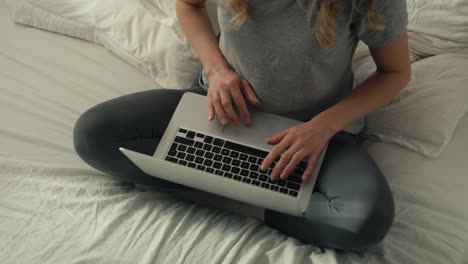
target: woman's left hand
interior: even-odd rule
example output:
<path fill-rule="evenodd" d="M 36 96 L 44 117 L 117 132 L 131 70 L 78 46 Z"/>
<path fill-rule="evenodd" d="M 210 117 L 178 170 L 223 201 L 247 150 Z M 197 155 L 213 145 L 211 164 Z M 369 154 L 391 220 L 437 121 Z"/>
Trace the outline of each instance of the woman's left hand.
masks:
<path fill-rule="evenodd" d="M 279 175 L 281 179 L 285 180 L 289 175 L 302 160 L 306 161 L 308 163 L 307 167 L 302 176 L 303 181 L 306 181 L 312 173 L 316 162 L 324 148 L 333 135 L 330 129 L 326 128 L 323 123 L 318 121 L 318 119 L 311 119 L 310 121 L 290 128 L 266 140 L 267 144 L 276 145 L 265 158 L 261 166 L 262 171 L 266 171 L 277 157 L 281 155 L 281 157 L 274 168 L 271 174 L 271 177 L 273 181 L 277 179 Z"/>

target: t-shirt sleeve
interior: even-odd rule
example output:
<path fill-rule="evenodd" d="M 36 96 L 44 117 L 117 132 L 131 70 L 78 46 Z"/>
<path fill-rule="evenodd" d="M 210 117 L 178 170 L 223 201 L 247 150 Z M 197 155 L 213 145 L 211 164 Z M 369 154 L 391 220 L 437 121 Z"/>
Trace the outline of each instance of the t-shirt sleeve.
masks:
<path fill-rule="evenodd" d="M 377 12 L 385 18 L 384 25 L 385 26 L 383 30 L 377 30 L 369 27 L 367 17 L 366 15 L 369 8 L 369 0 L 360 0 L 354 12 L 354 21 L 353 25 L 358 38 L 370 47 L 380 47 L 391 43 L 403 35 L 406 30 L 408 22 L 408 15 L 406 5 L 406 0 L 375 0 Z"/>

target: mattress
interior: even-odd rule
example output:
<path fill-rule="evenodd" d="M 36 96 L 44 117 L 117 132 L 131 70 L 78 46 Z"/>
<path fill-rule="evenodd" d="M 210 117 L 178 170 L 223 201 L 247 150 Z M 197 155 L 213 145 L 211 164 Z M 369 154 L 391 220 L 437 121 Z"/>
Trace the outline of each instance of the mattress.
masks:
<path fill-rule="evenodd" d="M 256 218 L 222 209 L 232 206 L 227 199 L 209 199 L 213 206 L 191 201 L 173 193 L 143 190 L 128 183 L 117 181 L 87 166 L 74 152 L 72 142 L 72 129 L 75 121 L 83 111 L 100 102 L 129 93 L 158 88 L 150 79 L 100 47 L 87 42 L 14 24 L 9 19 L 0 0 L 0 55 L 0 256 L 2 263 L 320 263 L 465 263 L 468 258 L 468 211 L 466 206 L 468 185 L 466 154 L 468 147 L 468 117 L 464 118 L 453 139 L 439 158 L 429 159 L 395 145 L 366 141 L 366 147 L 387 176 L 395 197 L 397 211 L 394 225 L 384 241 L 363 255 L 320 249 L 300 242 L 266 226 Z"/>

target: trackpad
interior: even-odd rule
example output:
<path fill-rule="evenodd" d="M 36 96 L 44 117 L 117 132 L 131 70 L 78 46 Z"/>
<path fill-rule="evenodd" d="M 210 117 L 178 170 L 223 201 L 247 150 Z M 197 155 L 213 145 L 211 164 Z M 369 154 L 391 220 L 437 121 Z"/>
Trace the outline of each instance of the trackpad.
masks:
<path fill-rule="evenodd" d="M 270 149 L 273 147 L 266 143 L 265 142 L 266 139 L 275 135 L 295 125 L 301 124 L 301 122 L 275 115 L 254 111 L 251 114 L 251 123 L 249 127 L 247 127 L 240 121 L 237 127 L 231 124 L 227 124 L 226 126 L 220 128 L 220 132 L 222 137 L 234 138 L 249 144 L 255 145 L 266 149 Z"/>

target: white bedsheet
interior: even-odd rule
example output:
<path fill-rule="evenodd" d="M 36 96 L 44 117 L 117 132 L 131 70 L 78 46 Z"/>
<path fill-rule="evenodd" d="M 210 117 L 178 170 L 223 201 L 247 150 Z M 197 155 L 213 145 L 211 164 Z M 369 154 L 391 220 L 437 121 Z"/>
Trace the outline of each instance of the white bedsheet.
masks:
<path fill-rule="evenodd" d="M 128 184 L 113 180 L 83 163 L 74 152 L 72 145 L 72 128 L 80 113 L 99 102 L 121 95 L 153 88 L 152 81 L 102 48 L 86 42 L 13 24 L 8 18 L 0 1 L 0 144 L 0 263 L 286 263 L 465 263 L 468 258 L 468 211 L 466 206 L 468 185 L 466 154 L 468 147 L 468 118 L 464 119 L 450 144 L 438 159 L 430 160 L 395 145 L 368 142 L 368 148 L 387 176 L 395 195 L 397 214 L 394 226 L 383 243 L 362 256 L 330 250 L 322 251 L 313 246 L 305 245 L 266 226 L 254 218 L 204 206 L 164 193 L 139 190 Z"/>

